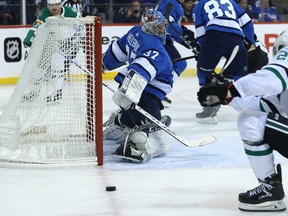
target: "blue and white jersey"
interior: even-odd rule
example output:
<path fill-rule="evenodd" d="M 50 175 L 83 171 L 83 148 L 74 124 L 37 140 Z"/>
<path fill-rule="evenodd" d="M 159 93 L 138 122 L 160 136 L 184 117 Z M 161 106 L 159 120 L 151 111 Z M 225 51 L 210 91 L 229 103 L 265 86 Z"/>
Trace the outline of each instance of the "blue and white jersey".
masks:
<path fill-rule="evenodd" d="M 144 90 L 156 96 L 159 100 L 163 100 L 166 94 L 171 93 L 173 82 L 173 72 L 174 74 L 172 63 L 168 54 L 163 46 L 161 38 L 153 35 L 142 32 L 140 26 L 136 26 L 131 29 L 121 38 L 110 45 L 103 58 L 103 63 L 108 70 L 112 70 L 124 65 L 128 62 L 128 66 L 120 70 L 115 79 L 120 85 L 123 81 L 127 73 L 131 68 L 144 77 L 148 82 L 148 84 Z"/>
<path fill-rule="evenodd" d="M 242 36 L 246 38 L 246 40 L 252 44 L 254 44 L 254 27 L 252 22 L 250 18 L 243 10 L 235 1 L 225 0 L 200 0 L 198 4 L 193 8 L 193 18 L 196 30 L 196 37 L 199 44 L 202 45 L 205 38 L 206 31 L 213 30 L 217 31 L 230 33 Z"/>
<path fill-rule="evenodd" d="M 161 0 L 155 9 L 159 11 L 167 18 L 166 14 L 167 12 L 167 7 L 169 3 L 173 5 L 173 6 L 170 12 L 169 19 L 168 21 L 171 23 L 168 27 L 167 32 L 171 35 L 173 39 L 180 43 L 183 42 L 182 38 L 178 34 L 183 35 L 183 30 L 181 27 L 181 22 L 184 15 L 184 10 L 180 3 L 176 0 Z M 173 26 L 177 31 L 176 33 L 170 25 L 174 25 Z"/>

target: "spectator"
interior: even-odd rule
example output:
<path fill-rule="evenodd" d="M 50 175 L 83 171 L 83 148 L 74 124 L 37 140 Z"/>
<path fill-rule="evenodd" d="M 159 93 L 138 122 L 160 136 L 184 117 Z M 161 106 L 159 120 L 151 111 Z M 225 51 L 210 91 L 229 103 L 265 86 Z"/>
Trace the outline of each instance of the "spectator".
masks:
<path fill-rule="evenodd" d="M 261 0 L 261 9 L 262 9 L 259 15 L 258 16 L 258 21 L 271 22 L 277 22 L 282 21 L 282 19 L 274 5 L 273 6 L 272 0 Z"/>
<path fill-rule="evenodd" d="M 131 1 L 129 0 L 114 0 L 113 15 L 113 22 L 116 23 L 124 23 L 126 22 L 126 18 L 127 12 L 129 8 L 129 6 L 127 6 L 131 4 Z"/>
<path fill-rule="evenodd" d="M 131 23 L 140 23 L 141 19 L 141 5 L 140 1 L 136 0 L 134 0 L 133 2 L 132 0 L 131 7 L 128 9 L 126 17 L 126 22 Z"/>
<path fill-rule="evenodd" d="M 192 16 L 192 12 L 194 5 L 198 3 L 198 1 L 192 0 L 185 0 L 182 5 L 182 6 L 184 10 L 184 15 L 182 19 L 182 22 L 193 22 Z"/>
<path fill-rule="evenodd" d="M 77 13 L 81 16 L 82 16 L 82 11 L 83 5 L 82 0 L 64 0 L 63 2 L 62 0 L 62 5 L 65 6 L 74 8 Z"/>
<path fill-rule="evenodd" d="M 83 0 L 83 4 L 82 15 L 84 17 L 89 15 L 93 16 L 91 15 L 96 15 L 98 11 L 98 9 L 93 0 Z"/>
<path fill-rule="evenodd" d="M 96 16 L 100 17 L 103 23 L 106 22 L 108 14 L 107 11 L 108 11 L 107 9 L 109 2 L 109 0 L 82 0 L 83 3 L 82 14 L 83 17 L 88 16 Z"/>
<path fill-rule="evenodd" d="M 155 5 L 160 1 L 156 0 L 140 0 L 140 2 L 142 5 L 145 4 L 151 4 Z"/>
<path fill-rule="evenodd" d="M 36 18 L 39 14 L 39 12 L 43 7 L 47 6 L 46 1 L 47 0 L 35 0 L 36 8 L 36 14 L 35 12 Z"/>
<path fill-rule="evenodd" d="M 35 6 L 36 8 L 35 0 L 26 0 L 26 20 L 27 24 L 32 24 L 35 20 L 37 16 L 36 15 L 36 10 Z"/>
<path fill-rule="evenodd" d="M 20 11 L 18 11 L 16 6 L 17 4 L 17 0 L 0 0 L 0 25 L 11 25 L 20 24 L 20 16 L 19 18 Z"/>
<path fill-rule="evenodd" d="M 256 17 L 254 17 L 252 7 L 250 7 L 252 6 L 248 7 L 249 3 L 248 0 L 238 0 L 237 2 L 248 15 L 252 20 L 253 21 L 258 21 L 254 19 L 256 19 Z"/>

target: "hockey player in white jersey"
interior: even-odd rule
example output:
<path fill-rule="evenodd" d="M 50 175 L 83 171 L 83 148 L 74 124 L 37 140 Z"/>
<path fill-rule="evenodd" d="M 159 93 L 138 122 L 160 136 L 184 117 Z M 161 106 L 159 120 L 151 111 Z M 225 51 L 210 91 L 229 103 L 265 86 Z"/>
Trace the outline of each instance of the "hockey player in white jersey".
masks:
<path fill-rule="evenodd" d="M 148 9 L 143 13 L 140 26 L 134 26 L 122 37 L 111 44 L 103 56 L 103 70 L 113 70 L 128 63 L 127 67 L 121 69 L 114 79 L 120 85 L 113 97 L 114 101 L 122 110 L 109 118 L 112 120 L 108 122 L 104 131 L 104 138 L 109 139 L 116 140 L 120 145 L 112 155 L 131 161 L 144 162 L 149 160 L 166 152 L 168 145 L 167 134 L 158 128 L 153 126 L 143 115 L 133 108 L 135 103 L 136 104 L 157 119 L 161 120 L 161 110 L 163 106 L 161 102 L 165 96 L 171 91 L 173 82 L 173 67 L 168 54 L 163 45 L 165 38 L 167 27 L 167 22 L 161 12 L 152 9 Z M 169 122 L 170 117 L 166 117 L 165 123 Z"/>
<path fill-rule="evenodd" d="M 275 42 L 273 49 L 273 58 L 265 67 L 234 82 L 213 83 L 201 87 L 198 93 L 198 99 L 202 106 L 213 106 L 219 104 L 225 105 L 229 104 L 240 111 L 238 119 L 238 129 L 244 145 L 245 151 L 255 175 L 259 181 L 260 185 L 255 188 L 239 194 L 239 209 L 245 211 L 284 211 L 286 207 L 283 201 L 285 195 L 282 184 L 281 167 L 279 163 L 275 168 L 273 150 L 277 151 L 286 158 L 288 158 L 287 132 L 288 128 L 288 118 L 287 120 L 288 109 L 288 29 L 279 35 Z M 269 102 L 264 107 L 262 102 L 257 104 L 256 95 L 264 95 L 264 99 Z M 242 101 L 245 101 L 246 106 L 244 108 Z"/>
<path fill-rule="evenodd" d="M 81 16 L 71 7 L 61 6 L 61 0 L 47 0 L 47 7 L 42 8 L 36 20 L 31 28 L 28 32 L 23 42 L 25 47 L 30 47 L 33 43 L 34 37 L 38 36 L 37 35 L 38 28 L 43 27 L 42 25 L 45 24 L 47 17 L 57 16 L 73 18 L 77 18 Z M 53 75 L 52 77 L 54 90 L 51 95 L 47 97 L 47 102 L 54 102 L 62 98 L 62 91 L 64 79 L 64 75 L 69 67 L 69 62 L 64 56 L 57 52 L 51 53 L 44 49 L 44 50 L 41 54 L 40 58 L 47 59 L 52 62 L 51 66 L 48 70 L 53 70 Z M 79 48 L 79 41 L 73 41 L 73 35 L 78 33 L 77 29 L 71 29 L 71 37 L 67 38 L 61 38 L 63 41 L 59 41 L 57 45 L 60 49 L 64 49 L 65 46 L 70 48 L 69 58 L 74 58 Z M 34 77 L 34 84 L 33 91 L 23 96 L 23 101 L 28 101 L 32 100 L 38 96 L 40 87 L 38 83 L 42 78 L 40 77 Z M 55 38 L 56 33 L 50 33 L 49 38 Z M 64 44 L 63 40 L 67 41 Z M 39 68 L 43 67 L 39 65 Z M 42 74 L 39 72 L 39 76 Z"/>

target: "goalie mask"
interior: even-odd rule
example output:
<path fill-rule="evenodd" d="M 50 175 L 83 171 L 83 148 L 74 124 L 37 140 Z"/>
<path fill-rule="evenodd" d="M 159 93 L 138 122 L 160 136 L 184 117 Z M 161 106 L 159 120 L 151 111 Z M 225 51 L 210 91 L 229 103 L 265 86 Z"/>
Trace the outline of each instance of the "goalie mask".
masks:
<path fill-rule="evenodd" d="M 284 47 L 288 46 L 288 30 L 283 31 L 280 35 L 279 35 L 274 44 L 273 49 L 273 56 L 276 55 L 277 52 Z"/>
<path fill-rule="evenodd" d="M 141 30 L 146 33 L 161 37 L 165 36 L 166 35 L 167 27 L 167 21 L 164 17 L 161 12 L 151 9 L 147 9 L 143 14 L 141 18 Z"/>

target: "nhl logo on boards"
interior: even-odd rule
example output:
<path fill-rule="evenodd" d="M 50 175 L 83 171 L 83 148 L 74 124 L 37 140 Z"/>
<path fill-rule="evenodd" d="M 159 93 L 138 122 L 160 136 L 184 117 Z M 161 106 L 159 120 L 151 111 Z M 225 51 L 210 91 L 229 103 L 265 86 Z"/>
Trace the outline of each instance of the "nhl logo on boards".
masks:
<path fill-rule="evenodd" d="M 4 41 L 4 53 L 5 61 L 8 62 L 17 62 L 21 61 L 22 56 L 22 52 L 21 39 L 16 37 L 12 37 L 14 38 L 6 38 Z"/>

